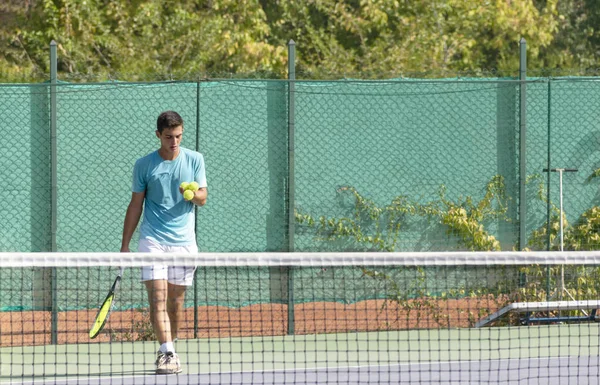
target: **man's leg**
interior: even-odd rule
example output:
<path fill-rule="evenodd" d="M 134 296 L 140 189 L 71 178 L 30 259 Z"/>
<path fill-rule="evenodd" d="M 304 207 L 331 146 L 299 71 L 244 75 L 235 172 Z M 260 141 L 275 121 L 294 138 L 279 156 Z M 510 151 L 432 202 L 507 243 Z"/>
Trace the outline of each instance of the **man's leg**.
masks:
<path fill-rule="evenodd" d="M 150 309 L 150 317 L 153 328 L 161 347 L 159 351 L 156 363 L 156 374 L 173 374 L 182 372 L 181 364 L 177 355 L 174 350 L 171 328 L 171 322 L 167 309 L 168 305 L 168 285 L 167 280 L 151 280 L 145 282 L 148 294 Z"/>
<path fill-rule="evenodd" d="M 167 305 L 166 305 L 168 317 L 170 321 L 170 334 L 173 340 L 177 338 L 177 334 L 181 319 L 183 311 L 185 296 L 186 286 L 176 285 L 169 283 L 168 286 Z"/>
<path fill-rule="evenodd" d="M 160 345 L 168 342 L 172 342 L 171 329 L 171 324 L 167 310 L 168 284 L 166 280 L 151 280 L 144 282 L 147 290 L 150 310 L 150 319 L 156 336 Z"/>
<path fill-rule="evenodd" d="M 169 336 L 172 341 L 176 338 L 183 311 L 186 287 L 192 285 L 194 275 L 195 267 L 168 267 L 168 277 L 166 305 L 166 311 L 169 322 Z M 169 353 L 166 361 L 168 369 L 173 373 L 180 373 L 182 370 L 181 360 L 173 348 L 172 353 Z M 163 371 L 157 369 L 157 373 L 162 373 Z M 173 252 L 177 252 L 181 250 L 170 250 Z M 173 341 L 168 344 L 173 347 Z"/>

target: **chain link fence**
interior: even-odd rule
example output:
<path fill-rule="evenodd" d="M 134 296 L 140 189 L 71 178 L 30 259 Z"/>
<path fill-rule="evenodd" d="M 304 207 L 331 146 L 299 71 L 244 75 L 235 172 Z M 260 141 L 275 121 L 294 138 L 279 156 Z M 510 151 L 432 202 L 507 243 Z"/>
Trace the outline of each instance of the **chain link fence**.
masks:
<path fill-rule="evenodd" d="M 57 159 L 51 159 L 50 84 L 0 85 L 0 105 L 4 113 L 4 134 L 0 139 L 0 170 L 4 186 L 0 193 L 0 247 L 3 251 L 20 252 L 49 250 L 54 235 L 58 252 L 119 251 L 124 216 L 130 196 L 132 168 L 136 159 L 158 148 L 159 143 L 154 134 L 156 117 L 164 110 L 177 110 L 185 120 L 183 146 L 200 151 L 205 155 L 209 194 L 208 204 L 197 212 L 197 240 L 201 251 L 214 252 L 250 251 L 284 251 L 289 248 L 288 227 L 294 225 L 294 250 L 303 251 L 393 250 L 404 251 L 495 249 L 510 250 L 519 248 L 519 227 L 524 223 L 529 249 L 558 248 L 559 174 L 543 169 L 570 168 L 579 170 L 563 174 L 563 189 L 565 249 L 593 249 L 600 246 L 600 210 L 593 211 L 598 202 L 600 107 L 600 79 L 593 77 L 537 78 L 526 81 L 526 147 L 527 175 L 520 175 L 521 95 L 523 83 L 510 78 L 418 79 L 311 81 L 295 81 L 294 173 L 289 169 L 289 82 L 285 80 L 235 79 L 143 83 L 111 82 L 89 84 L 59 83 L 56 87 Z M 76 278 L 86 287 L 110 274 L 105 271 L 91 271 Z M 520 183 L 526 183 L 527 218 L 519 218 Z M 269 288 L 273 281 L 263 269 L 251 280 Z M 207 270 L 200 273 L 208 276 L 227 279 L 227 271 Z M 28 307 L 29 298 L 16 305 L 3 298 L 2 307 Z M 51 234 L 52 206 L 56 207 L 57 233 Z M 33 271 L 18 280 L 34 287 Z M 51 188 L 53 177 L 57 184 L 57 201 L 52 203 Z M 294 182 L 295 202 L 288 201 L 291 177 Z M 295 223 L 289 224 L 289 207 L 295 209 Z M 57 161 L 57 175 L 51 175 L 51 161 Z M 102 293 L 88 300 L 96 307 Z"/>
<path fill-rule="evenodd" d="M 449 250 L 460 248 L 457 235 L 443 226 L 439 215 L 454 203 L 458 205 L 468 199 L 478 202 L 483 198 L 487 184 L 497 176 L 503 177 L 506 192 L 507 216 L 502 224 L 493 218 L 487 225 L 502 242 L 503 247 L 510 249 L 515 243 L 518 182 L 518 152 L 516 146 L 518 135 L 518 84 L 511 81 L 401 81 L 397 82 L 349 82 L 300 84 L 297 88 L 297 133 L 296 208 L 316 218 L 325 217 L 348 228 L 353 236 L 328 237 L 327 232 L 336 231 L 328 225 L 321 233 L 320 242 L 315 242 L 314 233 L 310 227 L 298 238 L 298 249 L 318 251 L 324 249 L 380 249 L 392 251 Z M 361 239 L 358 232 L 364 237 L 378 237 L 384 240 L 384 244 Z M 359 207 L 358 199 L 370 201 L 368 208 Z"/>
<path fill-rule="evenodd" d="M 166 109 L 178 110 L 185 118 L 184 145 L 205 154 L 210 185 L 210 202 L 198 215 L 198 242 L 202 251 L 265 251 L 286 250 L 288 178 L 294 177 L 297 220 L 295 250 L 352 250 L 378 248 L 349 234 L 336 234 L 331 228 L 301 222 L 303 215 L 317 220 L 351 220 L 362 230 L 395 239 L 390 244 L 395 251 L 466 249 L 455 229 L 444 225 L 439 213 L 456 206 L 473 208 L 484 199 L 489 181 L 501 176 L 504 197 L 490 206 L 502 207 L 503 214 L 479 218 L 486 231 L 498 239 L 503 250 L 518 248 L 519 181 L 527 181 L 527 234 L 542 229 L 548 218 L 547 192 L 550 187 L 550 215 L 560 202 L 558 174 L 552 173 L 548 184 L 547 168 L 573 168 L 579 171 L 563 175 L 564 210 L 570 225 L 597 202 L 595 171 L 600 167 L 595 157 L 597 143 L 599 91 L 597 78 L 535 79 L 527 82 L 527 176 L 519 175 L 520 86 L 518 81 L 495 79 L 355 81 L 297 81 L 295 91 L 295 175 L 288 175 L 288 81 L 221 80 L 200 82 L 58 84 L 57 89 L 57 250 L 77 252 L 118 250 L 124 213 L 129 199 L 132 166 L 136 159 L 158 148 L 154 127 L 157 114 Z M 2 174 L 5 185 L 0 210 L 4 218 L 0 246 L 5 251 L 48 251 L 51 235 L 51 173 L 49 85 L 43 84 L 23 86 L 7 85 L 0 87 L 7 134 L 3 140 Z M 371 209 L 389 213 L 393 207 L 402 218 L 360 218 Z M 386 226 L 398 225 L 399 232 L 386 232 Z"/>

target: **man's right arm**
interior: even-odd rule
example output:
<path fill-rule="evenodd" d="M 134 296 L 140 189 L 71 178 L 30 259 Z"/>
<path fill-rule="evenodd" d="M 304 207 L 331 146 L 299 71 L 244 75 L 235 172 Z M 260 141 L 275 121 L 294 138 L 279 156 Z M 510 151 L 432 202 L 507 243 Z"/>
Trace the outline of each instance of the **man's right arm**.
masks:
<path fill-rule="evenodd" d="M 140 193 L 133 192 L 131 200 L 127 209 L 124 224 L 122 239 L 121 252 L 129 252 L 129 245 L 134 232 L 139 222 L 141 215 L 145 196 L 145 192 L 138 192 Z"/>

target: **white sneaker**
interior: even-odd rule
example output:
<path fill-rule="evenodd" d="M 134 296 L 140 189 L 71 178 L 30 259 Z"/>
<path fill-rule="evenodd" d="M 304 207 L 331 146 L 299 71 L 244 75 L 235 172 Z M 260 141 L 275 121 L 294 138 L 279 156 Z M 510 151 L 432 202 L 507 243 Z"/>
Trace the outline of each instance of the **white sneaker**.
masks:
<path fill-rule="evenodd" d="M 181 373 L 182 371 L 180 360 L 178 355 L 172 352 L 163 353 L 159 351 L 156 363 L 156 374 L 174 374 Z"/>
<path fill-rule="evenodd" d="M 155 361 L 155 365 L 158 366 L 160 361 L 164 360 L 165 353 L 159 350 L 157 353 L 157 357 Z"/>

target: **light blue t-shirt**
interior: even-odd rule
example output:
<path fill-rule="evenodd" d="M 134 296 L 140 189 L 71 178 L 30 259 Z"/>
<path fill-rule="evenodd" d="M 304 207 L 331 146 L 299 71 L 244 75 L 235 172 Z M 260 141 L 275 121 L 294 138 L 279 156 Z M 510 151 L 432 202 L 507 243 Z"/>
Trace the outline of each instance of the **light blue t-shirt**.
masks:
<path fill-rule="evenodd" d="M 183 182 L 196 181 L 200 187 L 207 187 L 203 154 L 181 147 L 178 157 L 171 161 L 165 160 L 155 151 L 137 160 L 134 166 L 132 192 L 145 192 L 145 200 L 142 224 L 140 228 L 140 237 L 152 239 L 164 245 L 183 246 L 196 243 L 194 227 L 193 203 L 184 200 L 182 195 L 179 191 L 179 185 Z"/>

